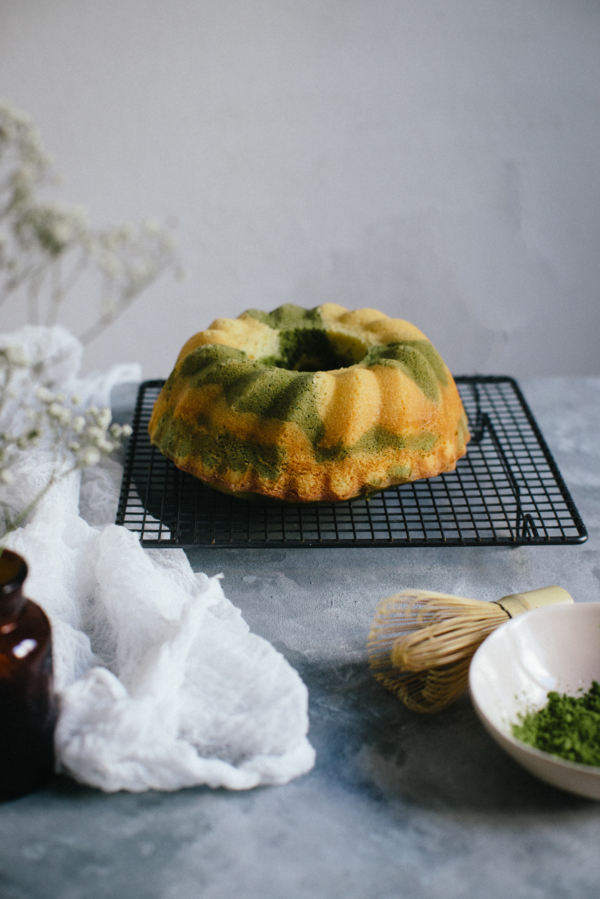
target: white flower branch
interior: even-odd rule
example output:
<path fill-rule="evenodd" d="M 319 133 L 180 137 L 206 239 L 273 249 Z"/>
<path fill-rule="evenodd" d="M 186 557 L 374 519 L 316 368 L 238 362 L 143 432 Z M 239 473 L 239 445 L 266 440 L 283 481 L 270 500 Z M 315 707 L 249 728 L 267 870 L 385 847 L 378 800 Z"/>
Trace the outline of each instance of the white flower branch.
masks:
<path fill-rule="evenodd" d="M 87 277 L 86 288 L 93 284 L 98 296 L 96 319 L 79 335 L 83 343 L 89 343 L 111 324 L 138 296 L 168 270 L 179 277 L 183 274 L 176 259 L 172 235 L 153 219 L 139 225 L 126 224 L 96 231 L 90 226 L 85 209 L 60 202 L 41 202 L 38 192 L 56 181 L 49 158 L 44 151 L 37 131 L 28 119 L 5 104 L 0 104 L 0 306 L 14 296 L 23 296 L 26 318 L 30 324 L 57 324 L 64 299 Z"/>
<path fill-rule="evenodd" d="M 122 439 L 131 435 L 130 425 L 111 424 L 111 413 L 109 408 L 100 409 L 93 405 L 81 410 L 81 398 L 75 395 L 68 398 L 62 393 L 55 393 L 43 384 L 44 365 L 39 362 L 31 363 L 22 347 L 9 346 L 0 349 L 0 514 L 3 520 L 3 539 L 0 543 L 0 554 L 5 537 L 22 525 L 50 488 L 76 470 L 94 466 L 105 456 L 117 449 Z M 45 484 L 25 507 L 16 511 L 3 493 L 15 482 L 12 469 L 22 453 L 42 444 L 50 450 L 52 457 L 51 471 Z M 28 389 L 25 396 L 15 385 L 17 372 L 22 374 L 21 382 L 28 385 L 39 384 L 35 390 Z"/>

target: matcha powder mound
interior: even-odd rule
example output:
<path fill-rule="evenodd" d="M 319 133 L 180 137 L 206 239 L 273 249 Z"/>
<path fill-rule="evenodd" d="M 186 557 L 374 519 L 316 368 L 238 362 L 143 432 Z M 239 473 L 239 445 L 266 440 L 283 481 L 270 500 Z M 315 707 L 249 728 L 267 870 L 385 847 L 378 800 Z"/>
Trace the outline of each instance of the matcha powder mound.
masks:
<path fill-rule="evenodd" d="M 512 725 L 512 734 L 520 740 L 538 749 L 572 762 L 600 767 L 600 684 L 594 680 L 587 693 L 576 697 L 549 691 L 547 705 L 540 710 L 519 716 L 519 723 Z"/>

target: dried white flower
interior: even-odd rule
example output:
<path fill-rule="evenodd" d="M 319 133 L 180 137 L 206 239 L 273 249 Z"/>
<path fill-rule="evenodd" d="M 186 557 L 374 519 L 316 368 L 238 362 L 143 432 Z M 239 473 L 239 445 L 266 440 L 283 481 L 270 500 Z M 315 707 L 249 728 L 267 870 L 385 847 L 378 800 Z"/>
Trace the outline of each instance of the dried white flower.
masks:
<path fill-rule="evenodd" d="M 36 391 L 36 395 L 37 399 L 46 404 L 52 404 L 55 400 L 55 395 L 48 390 L 47 388 L 42 386 Z"/>
<path fill-rule="evenodd" d="M 104 430 L 100 427 L 96 425 L 88 425 L 85 429 L 85 433 L 89 440 L 93 442 L 103 439 L 104 435 Z"/>
<path fill-rule="evenodd" d="M 112 418 L 112 414 L 110 408 L 104 407 L 99 413 L 96 420 L 97 420 L 98 426 L 105 430 L 107 429 L 110 424 Z"/>
<path fill-rule="evenodd" d="M 65 426 L 71 422 L 72 414 L 70 410 L 56 402 L 52 402 L 48 408 L 48 416 L 55 419 Z"/>
<path fill-rule="evenodd" d="M 29 360 L 26 352 L 24 348 L 20 346 L 7 346 L 1 351 L 9 364 L 18 367 L 27 367 L 29 364 Z"/>
<path fill-rule="evenodd" d="M 100 450 L 96 447 L 90 446 L 81 451 L 78 457 L 78 461 L 79 467 L 93 467 L 100 461 L 101 455 Z"/>

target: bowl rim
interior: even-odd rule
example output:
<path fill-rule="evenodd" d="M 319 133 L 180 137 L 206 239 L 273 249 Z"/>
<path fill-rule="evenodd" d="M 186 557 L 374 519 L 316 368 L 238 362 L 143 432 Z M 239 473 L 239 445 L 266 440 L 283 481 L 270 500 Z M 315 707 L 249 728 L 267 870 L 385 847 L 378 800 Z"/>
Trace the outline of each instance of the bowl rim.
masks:
<path fill-rule="evenodd" d="M 476 712 L 485 726 L 502 740 L 513 746 L 516 750 L 541 761 L 597 779 L 600 778 L 600 765 L 591 765 L 570 761 L 548 752 L 536 748 L 518 739 L 511 733 L 500 729 L 488 716 L 481 704 L 476 698 L 472 681 L 474 668 L 478 664 L 477 659 L 482 657 L 485 653 L 484 647 L 488 641 L 495 641 L 502 638 L 502 632 L 509 628 L 518 626 L 523 621 L 533 615 L 539 617 L 546 615 L 561 614 L 579 615 L 584 610 L 595 609 L 600 617 L 600 601 L 571 603 L 541 607 L 531 610 L 523 616 L 519 616 L 508 621 L 487 637 L 475 652 L 469 668 L 469 692 L 471 700 Z"/>

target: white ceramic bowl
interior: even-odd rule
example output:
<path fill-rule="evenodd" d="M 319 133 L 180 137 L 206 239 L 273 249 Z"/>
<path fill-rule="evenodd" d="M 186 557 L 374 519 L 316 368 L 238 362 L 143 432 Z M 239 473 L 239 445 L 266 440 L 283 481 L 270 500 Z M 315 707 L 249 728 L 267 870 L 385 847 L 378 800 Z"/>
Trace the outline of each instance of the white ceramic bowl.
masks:
<path fill-rule="evenodd" d="M 470 691 L 477 714 L 492 737 L 518 762 L 535 775 L 555 786 L 594 799 L 600 799 L 600 767 L 581 765 L 558 759 L 523 743 L 512 736 L 512 724 L 517 722 L 520 712 L 538 709 L 546 705 L 548 691 L 575 694 L 579 688 L 589 689 L 592 680 L 600 681 L 600 602 L 571 605 L 558 605 L 539 608 L 509 621 L 487 638 L 477 651 L 470 666 Z"/>

